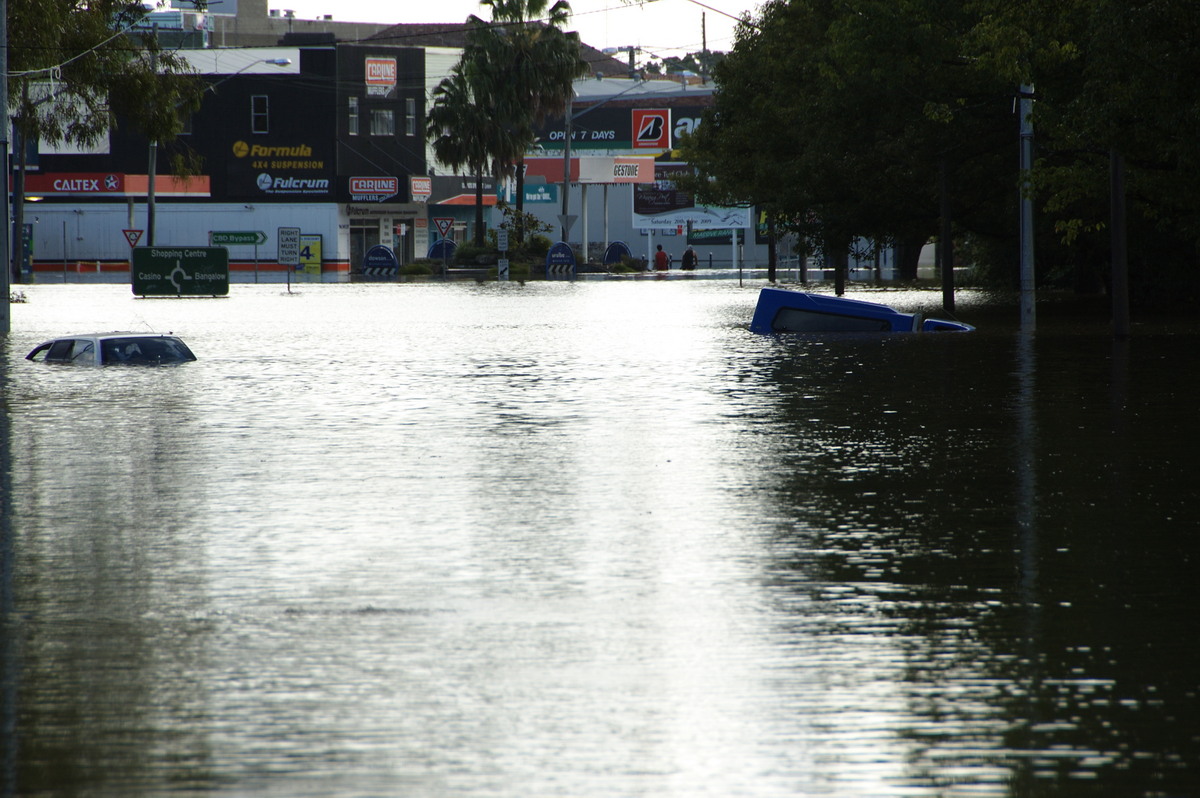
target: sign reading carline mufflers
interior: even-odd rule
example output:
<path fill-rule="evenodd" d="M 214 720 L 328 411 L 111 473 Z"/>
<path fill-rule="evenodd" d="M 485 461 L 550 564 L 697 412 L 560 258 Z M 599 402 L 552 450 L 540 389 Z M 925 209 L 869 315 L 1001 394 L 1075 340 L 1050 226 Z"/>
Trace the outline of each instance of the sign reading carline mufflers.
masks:
<path fill-rule="evenodd" d="M 132 250 L 131 280 L 133 294 L 140 296 L 226 296 L 229 291 L 228 250 L 223 247 L 139 247 Z"/>

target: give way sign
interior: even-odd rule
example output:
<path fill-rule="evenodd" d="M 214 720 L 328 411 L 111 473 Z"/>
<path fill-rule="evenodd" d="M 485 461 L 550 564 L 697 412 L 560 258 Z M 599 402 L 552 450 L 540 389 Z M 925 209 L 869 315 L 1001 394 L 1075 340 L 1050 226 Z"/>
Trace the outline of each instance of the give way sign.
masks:
<path fill-rule="evenodd" d="M 440 235 L 444 237 L 447 236 L 454 223 L 454 219 L 451 217 L 434 217 L 433 221 Z"/>
<path fill-rule="evenodd" d="M 130 247 L 136 247 L 137 244 L 143 232 L 141 229 L 123 229 L 122 231 Z"/>

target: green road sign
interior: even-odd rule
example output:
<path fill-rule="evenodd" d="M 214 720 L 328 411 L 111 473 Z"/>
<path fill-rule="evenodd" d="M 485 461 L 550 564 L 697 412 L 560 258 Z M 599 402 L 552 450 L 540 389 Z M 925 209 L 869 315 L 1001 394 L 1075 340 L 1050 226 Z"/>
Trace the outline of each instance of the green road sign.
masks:
<path fill-rule="evenodd" d="M 132 288 L 135 295 L 182 296 L 227 295 L 229 288 L 228 251 L 222 247 L 140 247 L 132 249 Z"/>
<path fill-rule="evenodd" d="M 214 246 L 245 245 L 261 245 L 266 243 L 267 239 L 266 233 L 262 231 L 211 231 L 210 236 L 210 243 Z"/>

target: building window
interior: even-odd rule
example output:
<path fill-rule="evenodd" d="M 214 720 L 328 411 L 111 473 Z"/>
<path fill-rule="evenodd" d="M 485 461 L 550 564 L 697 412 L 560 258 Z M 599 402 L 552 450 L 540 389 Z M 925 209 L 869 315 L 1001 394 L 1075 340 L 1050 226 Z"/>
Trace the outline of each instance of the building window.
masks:
<path fill-rule="evenodd" d="M 395 136 L 395 128 L 394 111 L 390 109 L 377 109 L 371 111 L 371 135 L 376 136 Z"/>
<path fill-rule="evenodd" d="M 407 98 L 405 101 L 405 134 L 408 136 L 416 136 L 416 102 L 414 98 Z"/>
<path fill-rule="evenodd" d="M 268 97 L 265 95 L 253 95 L 251 98 L 251 132 L 257 134 L 264 134 L 269 132 L 269 116 Z"/>
<path fill-rule="evenodd" d="M 349 135 L 359 135 L 359 98 L 355 96 L 348 97 L 348 131 Z"/>

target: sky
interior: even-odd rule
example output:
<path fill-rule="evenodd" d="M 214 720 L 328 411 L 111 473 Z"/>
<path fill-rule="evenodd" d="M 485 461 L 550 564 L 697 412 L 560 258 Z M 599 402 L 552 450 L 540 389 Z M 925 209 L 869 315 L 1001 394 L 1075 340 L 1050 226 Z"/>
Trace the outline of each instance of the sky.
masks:
<path fill-rule="evenodd" d="M 637 46 L 644 51 L 637 61 L 682 55 L 701 50 L 705 40 L 709 50 L 728 51 L 733 45 L 734 17 L 757 8 L 758 0 L 645 0 L 641 3 L 618 0 L 570 0 L 573 14 L 567 29 L 579 31 L 582 41 L 596 48 Z M 475 0 L 268 0 L 269 9 L 293 10 L 298 19 L 318 19 L 328 14 L 338 21 L 398 23 L 443 22 L 462 22 L 472 13 L 488 19 L 491 14 Z"/>

